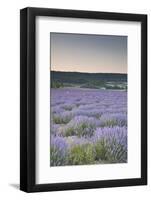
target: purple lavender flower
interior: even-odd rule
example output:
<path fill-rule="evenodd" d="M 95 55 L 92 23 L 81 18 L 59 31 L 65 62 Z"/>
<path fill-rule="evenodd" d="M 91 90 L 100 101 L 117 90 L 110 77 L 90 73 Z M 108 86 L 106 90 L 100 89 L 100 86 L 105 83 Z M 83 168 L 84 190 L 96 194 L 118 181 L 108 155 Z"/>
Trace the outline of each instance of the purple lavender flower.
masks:
<path fill-rule="evenodd" d="M 67 161 L 67 147 L 68 147 L 66 142 L 64 138 L 62 137 L 57 136 L 55 137 L 51 137 L 50 146 L 50 165 L 52 166 L 56 166 L 65 165 Z"/>
<path fill-rule="evenodd" d="M 98 128 L 96 131 L 94 136 L 92 140 L 94 144 L 99 144 L 102 149 L 102 141 L 103 143 L 103 147 L 105 151 L 104 157 L 112 163 L 113 162 L 126 162 L 127 160 L 127 128 L 125 127 L 120 127 L 116 126 L 118 127 L 108 128 L 109 127 L 102 128 Z"/>

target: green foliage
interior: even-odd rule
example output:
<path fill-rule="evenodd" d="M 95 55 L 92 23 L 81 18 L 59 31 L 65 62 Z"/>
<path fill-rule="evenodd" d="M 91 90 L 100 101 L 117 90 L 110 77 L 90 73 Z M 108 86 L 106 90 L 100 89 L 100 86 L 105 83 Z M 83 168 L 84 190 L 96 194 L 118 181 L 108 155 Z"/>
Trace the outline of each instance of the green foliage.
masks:
<path fill-rule="evenodd" d="M 95 126 L 92 124 L 85 123 L 81 123 L 77 128 L 76 131 L 76 135 L 80 137 L 83 136 L 92 136 L 94 132 Z"/>
<path fill-rule="evenodd" d="M 69 155 L 68 160 L 69 165 L 76 165 L 89 164 L 94 163 L 94 150 L 92 145 L 90 144 L 84 144 L 82 145 L 75 145 L 75 146 L 71 148 Z"/>
<path fill-rule="evenodd" d="M 101 164 L 110 163 L 122 163 L 127 161 L 127 153 L 121 144 L 119 144 L 113 137 L 113 139 L 109 141 L 108 139 L 102 138 L 101 139 L 94 143 L 79 144 L 73 145 L 69 150 L 68 148 L 68 153 L 64 154 L 59 148 L 52 146 L 50 152 L 51 159 L 50 160 L 50 165 L 52 166 L 56 166 L 75 165 L 79 165 L 94 164 L 103 163 Z"/>
<path fill-rule="evenodd" d="M 127 83 L 127 74 L 123 74 L 107 73 L 87 73 L 69 72 L 63 72 L 51 71 L 51 81 L 52 79 L 51 87 L 53 88 L 72 87 L 76 87 L 87 88 L 98 89 L 102 88 L 107 89 L 118 89 L 116 90 L 126 89 L 126 85 L 123 85 L 123 87 L 119 87 L 119 82 L 121 85 Z M 113 83 L 113 85 L 108 85 L 109 81 Z"/>
<path fill-rule="evenodd" d="M 63 155 L 60 149 L 56 147 L 52 146 L 50 149 L 50 159 L 51 157 L 50 162 L 50 166 L 57 166 L 66 165 L 67 163 L 67 155 L 63 154 L 65 155 Z"/>
<path fill-rule="evenodd" d="M 67 111 L 71 111 L 73 109 L 73 105 L 69 105 L 71 104 L 67 105 L 63 105 L 62 108 Z"/>
<path fill-rule="evenodd" d="M 86 88 L 99 89 L 102 87 L 106 86 L 105 85 L 104 81 L 98 80 L 100 81 L 94 80 L 92 80 L 82 85 L 81 88 Z"/>
<path fill-rule="evenodd" d="M 71 115 L 68 115 L 64 116 L 56 114 L 56 116 L 54 113 L 53 118 L 53 122 L 56 124 L 67 124 L 71 119 Z"/>
<path fill-rule="evenodd" d="M 95 143 L 94 147 L 95 151 L 95 160 L 99 161 L 102 160 L 107 160 L 108 159 L 107 156 L 107 150 L 106 141 L 103 139 L 99 140 L 99 141 Z"/>
<path fill-rule="evenodd" d="M 67 124 L 69 125 L 65 128 L 64 129 L 64 136 L 73 136 L 75 135 L 79 137 L 88 136 L 92 137 L 91 136 L 93 135 L 95 128 L 94 124 L 89 123 L 85 122 L 82 122 L 77 125 L 72 123 L 70 124 Z"/>
<path fill-rule="evenodd" d="M 107 139 L 103 139 L 103 138 L 101 139 L 95 143 L 94 147 L 95 151 L 95 158 L 93 158 L 97 161 L 102 161 L 102 163 L 119 163 L 126 162 L 127 158 L 127 153 L 121 144 L 119 144 L 113 137 L 112 141 L 108 141 Z"/>
<path fill-rule="evenodd" d="M 112 127 L 116 125 L 117 125 L 117 120 L 115 119 L 111 119 L 113 120 L 106 120 L 103 124 L 102 126 L 104 127 L 108 126 L 106 127 Z"/>
<path fill-rule="evenodd" d="M 79 84 L 84 84 L 89 82 L 93 82 L 95 85 L 99 83 L 98 82 L 102 83 L 105 82 L 127 82 L 127 74 L 123 74 L 107 73 L 85 73 L 71 72 L 67 72 L 51 71 L 51 80 L 56 81 L 60 80 L 62 83 Z"/>
<path fill-rule="evenodd" d="M 63 83 L 58 81 L 52 81 L 51 84 L 51 88 L 62 88 L 63 87 Z"/>
<path fill-rule="evenodd" d="M 125 89 L 117 85 L 109 86 L 110 85 L 105 85 L 106 90 L 107 89 L 118 90 L 122 90 Z"/>
<path fill-rule="evenodd" d="M 127 158 L 127 151 L 125 151 L 125 150 L 121 144 L 117 143 L 116 139 L 115 141 L 114 139 L 108 148 L 107 157 L 107 158 L 110 162 L 111 163 L 118 163 L 116 162 L 121 163 L 126 162 Z"/>
<path fill-rule="evenodd" d="M 67 127 L 63 129 L 63 135 L 66 136 L 66 137 L 75 135 L 75 132 L 74 127 Z"/>

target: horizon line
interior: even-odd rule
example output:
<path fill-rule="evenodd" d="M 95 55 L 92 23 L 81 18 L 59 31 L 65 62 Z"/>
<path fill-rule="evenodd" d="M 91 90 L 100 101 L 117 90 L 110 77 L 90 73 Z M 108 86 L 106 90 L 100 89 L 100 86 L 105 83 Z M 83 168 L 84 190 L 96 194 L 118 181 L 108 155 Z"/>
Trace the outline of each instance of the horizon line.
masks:
<path fill-rule="evenodd" d="M 81 73 L 94 74 L 120 74 L 127 75 L 127 73 L 118 72 L 114 73 L 116 72 L 87 72 L 73 71 L 58 71 L 49 69 L 51 70 L 49 71 L 56 72 L 61 72 L 74 73 Z"/>

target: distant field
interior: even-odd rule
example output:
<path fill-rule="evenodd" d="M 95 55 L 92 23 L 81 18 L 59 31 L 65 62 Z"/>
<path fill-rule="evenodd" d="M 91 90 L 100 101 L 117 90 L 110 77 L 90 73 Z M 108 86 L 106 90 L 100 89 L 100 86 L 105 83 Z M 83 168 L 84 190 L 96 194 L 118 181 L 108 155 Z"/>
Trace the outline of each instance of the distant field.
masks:
<path fill-rule="evenodd" d="M 51 71 L 51 87 L 54 88 L 73 87 L 83 88 L 102 89 L 122 90 L 127 90 L 127 74 L 121 74 L 103 73 L 87 73 L 69 72 L 63 72 Z"/>

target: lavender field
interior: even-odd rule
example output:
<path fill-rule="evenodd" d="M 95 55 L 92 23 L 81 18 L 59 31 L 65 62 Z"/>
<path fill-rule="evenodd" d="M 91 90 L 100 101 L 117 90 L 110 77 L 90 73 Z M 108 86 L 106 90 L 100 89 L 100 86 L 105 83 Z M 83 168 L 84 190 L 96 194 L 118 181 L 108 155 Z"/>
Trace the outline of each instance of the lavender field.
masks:
<path fill-rule="evenodd" d="M 82 165 L 91 164 L 123 163 L 127 162 L 127 92 L 122 90 L 113 90 L 93 89 L 71 88 L 61 88 L 55 89 L 51 88 L 51 126 L 50 133 L 51 131 L 50 148 L 50 166 Z"/>

